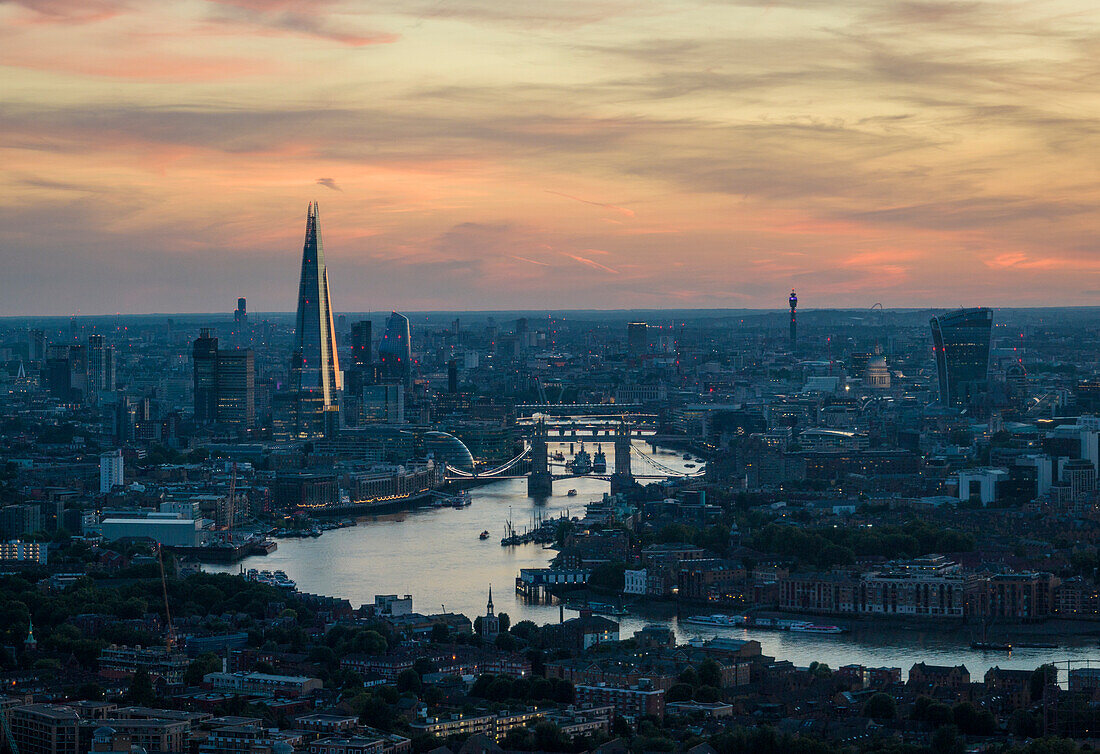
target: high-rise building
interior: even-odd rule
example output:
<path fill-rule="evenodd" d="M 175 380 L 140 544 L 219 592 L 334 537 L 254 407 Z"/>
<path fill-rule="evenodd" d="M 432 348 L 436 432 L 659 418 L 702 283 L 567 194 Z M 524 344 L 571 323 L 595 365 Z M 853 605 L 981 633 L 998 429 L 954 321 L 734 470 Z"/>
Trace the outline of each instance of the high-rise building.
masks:
<path fill-rule="evenodd" d="M 200 337 L 194 341 L 192 350 L 193 364 L 195 419 L 199 425 L 219 424 L 243 434 L 256 424 L 255 395 L 255 363 L 254 352 L 250 349 L 219 349 L 218 339 L 212 336 L 209 329 L 203 328 L 200 332 Z"/>
<path fill-rule="evenodd" d="M 404 423 L 404 389 L 398 383 L 385 383 L 373 385 L 362 385 L 359 401 L 360 411 L 359 424 L 371 424 L 384 423 L 389 424 Z"/>
<path fill-rule="evenodd" d="M 365 368 L 370 366 L 372 361 L 371 351 L 372 347 L 372 323 L 369 319 L 352 323 L 351 330 L 351 352 L 352 364 L 354 368 Z"/>
<path fill-rule="evenodd" d="M 90 335 L 87 341 L 87 349 L 88 359 L 87 363 L 88 373 L 87 383 L 91 393 L 106 392 L 113 391 L 115 386 L 114 351 L 113 347 L 106 345 L 102 335 Z"/>
<path fill-rule="evenodd" d="M 948 407 L 964 407 L 976 405 L 988 394 L 988 379 L 992 317 L 992 310 L 984 307 L 956 310 L 932 317 L 930 321 L 941 403 Z"/>
<path fill-rule="evenodd" d="M 254 353 L 250 348 L 237 350 L 221 350 L 217 351 L 216 372 L 216 423 L 236 430 L 241 434 L 255 426 L 255 364 Z"/>
<path fill-rule="evenodd" d="M 71 370 L 69 360 L 69 345 L 50 345 L 47 349 L 46 355 L 45 378 L 50 395 L 62 401 L 67 402 L 72 400 L 72 393 Z"/>
<path fill-rule="evenodd" d="M 405 316 L 393 311 L 387 321 L 385 332 L 379 346 L 379 354 L 383 369 L 383 375 L 385 379 L 399 382 L 407 387 L 411 386 L 412 368 L 412 363 L 409 320 Z"/>
<path fill-rule="evenodd" d="M 198 339 L 194 340 L 192 350 L 193 372 L 194 416 L 197 424 L 206 425 L 215 423 L 217 415 L 217 367 L 218 339 L 212 336 L 210 329 L 202 328 Z"/>
<path fill-rule="evenodd" d="M 100 494 L 109 493 L 114 487 L 124 485 L 124 464 L 121 450 L 115 450 L 100 454 Z"/>
<path fill-rule="evenodd" d="M 792 288 L 788 301 L 790 312 L 789 339 L 789 349 L 792 353 L 796 350 L 797 344 L 797 328 L 796 311 L 798 300 L 795 290 Z"/>
<path fill-rule="evenodd" d="M 328 427 L 334 426 L 339 409 L 339 393 L 344 385 L 339 363 L 327 272 L 316 204 L 311 202 L 308 209 L 299 288 L 295 338 L 290 367 L 290 386 L 294 394 L 289 433 L 293 438 L 323 437 Z"/>
<path fill-rule="evenodd" d="M 640 357 L 646 353 L 648 346 L 648 327 L 646 322 L 632 322 L 627 325 L 628 354 L 633 357 Z"/>
<path fill-rule="evenodd" d="M 245 297 L 239 297 L 236 310 L 234 312 L 234 321 L 238 328 L 238 329 L 246 327 L 248 322 L 248 318 Z"/>

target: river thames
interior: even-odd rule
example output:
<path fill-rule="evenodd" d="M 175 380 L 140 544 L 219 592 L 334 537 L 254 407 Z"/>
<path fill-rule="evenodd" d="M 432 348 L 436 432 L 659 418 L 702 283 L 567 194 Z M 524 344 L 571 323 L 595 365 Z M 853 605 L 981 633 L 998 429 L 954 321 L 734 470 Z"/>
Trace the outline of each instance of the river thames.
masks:
<path fill-rule="evenodd" d="M 329 531 L 315 539 L 280 539 L 278 550 L 267 556 L 253 556 L 234 566 L 205 565 L 206 571 L 235 572 L 241 567 L 285 571 L 301 591 L 349 599 L 354 607 L 372 602 L 376 594 L 411 594 L 415 611 L 427 614 L 447 610 L 464 613 L 472 619 L 485 613 L 488 589 L 491 583 L 496 611 L 508 613 L 513 623 L 526 618 L 540 624 L 559 620 L 558 606 L 524 604 L 515 594 L 514 583 L 521 567 L 545 567 L 556 552 L 536 544 L 505 548 L 499 544 L 509 517 L 519 531 L 531 524 L 535 516 L 583 515 L 585 505 L 609 490 L 609 483 L 598 479 L 581 477 L 554 481 L 554 495 L 540 504 L 526 495 L 526 479 L 505 479 L 473 490 L 470 508 L 421 508 L 396 514 L 360 519 L 358 526 Z M 905 674 L 913 663 L 965 664 L 976 681 L 992 666 L 1029 670 L 1044 662 L 1100 659 L 1096 634 L 1061 637 L 1035 633 L 1030 640 L 1063 645 L 1058 649 L 1015 649 L 1012 653 L 970 650 L 973 627 L 950 630 L 915 630 L 859 624 L 850 632 L 836 636 L 696 627 L 682 623 L 679 618 L 719 610 L 685 607 L 678 618 L 673 605 L 659 605 L 645 614 L 616 617 L 623 639 L 648 623 L 668 623 L 682 643 L 694 637 L 725 636 L 758 639 L 765 654 L 803 666 L 817 660 L 835 668 L 849 663 L 901 667 Z M 664 465 L 683 470 L 684 462 L 676 451 L 661 450 L 653 457 Z M 652 473 L 647 465 L 634 459 L 634 473 Z M 613 449 L 609 442 L 603 448 L 613 469 Z M 487 540 L 478 539 L 483 529 L 491 533 Z M 577 489 L 577 496 L 568 496 L 569 489 Z M 566 619 L 577 614 L 566 610 Z"/>

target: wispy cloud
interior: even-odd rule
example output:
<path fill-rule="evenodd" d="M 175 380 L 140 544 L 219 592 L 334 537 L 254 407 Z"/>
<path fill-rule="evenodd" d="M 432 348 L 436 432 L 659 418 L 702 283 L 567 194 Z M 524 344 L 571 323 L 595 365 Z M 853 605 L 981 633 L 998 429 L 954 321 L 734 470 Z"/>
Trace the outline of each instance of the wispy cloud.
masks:
<path fill-rule="evenodd" d="M 316 184 L 323 186 L 338 192 L 343 192 L 343 190 L 336 182 L 333 178 L 326 177 L 316 179 Z"/>
<path fill-rule="evenodd" d="M 565 252 L 560 252 L 562 255 L 582 264 L 595 269 L 613 274 L 620 274 L 618 270 L 577 254 Z"/>
<path fill-rule="evenodd" d="M 578 202 L 611 210 L 627 217 L 633 218 L 636 213 L 632 210 L 614 205 L 614 204 L 598 202 L 584 199 L 557 191 L 550 190 L 546 190 L 547 193 L 570 199 Z"/>

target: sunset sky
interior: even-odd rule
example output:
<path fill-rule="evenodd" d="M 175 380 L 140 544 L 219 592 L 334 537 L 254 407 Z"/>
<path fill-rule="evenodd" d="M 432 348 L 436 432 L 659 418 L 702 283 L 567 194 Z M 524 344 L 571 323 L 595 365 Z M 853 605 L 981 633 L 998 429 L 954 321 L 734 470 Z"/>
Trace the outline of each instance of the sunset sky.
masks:
<path fill-rule="evenodd" d="M 1100 303 L 1100 8 L 1096 0 L 989 1 L 796 0 L 0 0 L 0 315 L 230 311 L 241 294 L 254 312 L 293 309 L 307 202 L 318 200 L 334 306 L 344 310 L 639 308 L 780 308 L 794 286 L 805 308 L 988 305 L 1084 305 Z"/>

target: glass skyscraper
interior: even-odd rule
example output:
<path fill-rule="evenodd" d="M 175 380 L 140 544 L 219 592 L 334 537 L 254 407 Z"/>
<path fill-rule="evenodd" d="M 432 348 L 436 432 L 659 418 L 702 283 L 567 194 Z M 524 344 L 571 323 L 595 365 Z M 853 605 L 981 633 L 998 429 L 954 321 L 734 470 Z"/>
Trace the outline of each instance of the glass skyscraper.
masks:
<path fill-rule="evenodd" d="M 320 231 L 317 204 L 311 203 L 308 209 L 299 288 L 294 347 L 290 367 L 291 389 L 295 394 L 292 434 L 301 438 L 322 436 L 338 414 L 338 401 L 343 382 L 339 363 L 330 297 L 328 277 Z"/>
<path fill-rule="evenodd" d="M 407 387 L 411 384 L 412 364 L 410 334 L 410 324 L 408 318 L 396 312 L 392 312 L 387 321 L 384 335 L 380 342 L 378 351 L 384 378 L 388 380 L 398 381 Z"/>
<path fill-rule="evenodd" d="M 956 310 L 932 317 L 930 323 L 937 369 L 941 405 L 949 407 L 965 407 L 977 404 L 988 391 L 988 373 L 992 319 L 992 309 L 982 307 Z"/>

